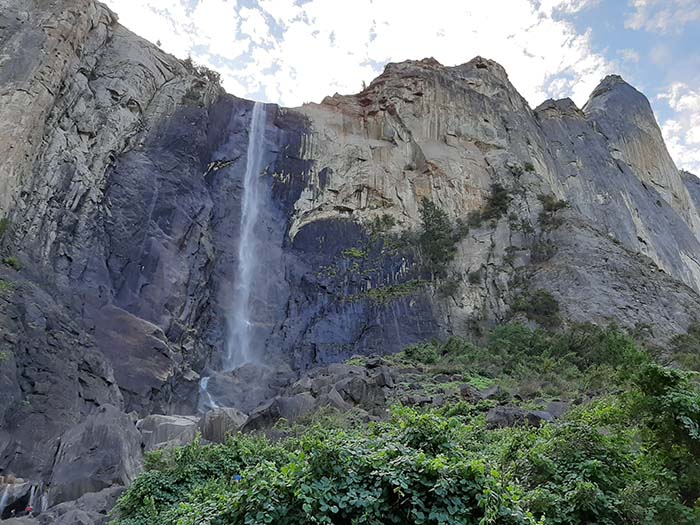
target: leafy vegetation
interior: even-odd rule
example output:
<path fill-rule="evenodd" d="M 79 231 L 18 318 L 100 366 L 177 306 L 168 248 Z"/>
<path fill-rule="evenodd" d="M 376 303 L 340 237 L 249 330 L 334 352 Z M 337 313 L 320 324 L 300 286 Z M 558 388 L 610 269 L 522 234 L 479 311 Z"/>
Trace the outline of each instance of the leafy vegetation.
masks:
<path fill-rule="evenodd" d="M 363 259 L 367 258 L 367 252 L 360 248 L 356 247 L 352 247 L 343 251 L 343 255 L 349 258 L 359 259 Z"/>
<path fill-rule="evenodd" d="M 381 215 L 376 217 L 368 224 L 368 229 L 373 240 L 379 236 L 384 234 L 390 230 L 396 225 L 396 221 L 392 215 L 386 214 Z"/>
<path fill-rule="evenodd" d="M 562 219 L 555 214 L 557 212 L 569 206 L 568 202 L 565 200 L 558 200 L 555 196 L 550 194 L 544 195 L 540 194 L 538 198 L 542 204 L 543 208 L 539 215 L 539 221 L 543 228 L 547 229 L 555 228 L 562 224 Z"/>
<path fill-rule="evenodd" d="M 461 339 L 413 346 L 388 359 L 399 365 L 424 366 L 426 372 L 450 369 L 472 374 L 488 385 L 490 378 L 522 382 L 538 375 L 561 395 L 589 395 L 594 401 L 579 405 L 556 423 L 491 430 L 483 411 L 494 405 L 463 402 L 428 411 L 396 406 L 388 420 L 364 426 L 343 424 L 338 418 L 317 419 L 306 431 L 272 442 L 257 436 L 234 435 L 223 445 L 204 445 L 197 441 L 181 449 L 151 453 L 144 472 L 119 500 L 114 519 L 118 525 L 250 524 L 265 523 L 292 524 L 518 524 L 656 524 L 691 525 L 700 519 L 700 388 L 695 374 L 659 365 L 628 336 L 616 328 L 580 325 L 559 333 L 529 329 L 518 324 L 497 327 L 480 346 Z"/>
<path fill-rule="evenodd" d="M 553 327 L 558 325 L 560 321 L 559 316 L 559 305 L 555 298 L 548 292 L 544 290 L 536 290 L 532 291 L 527 291 L 516 298 L 512 306 L 512 312 L 523 312 L 527 318 L 537 322 L 543 326 L 548 327 Z"/>
<path fill-rule="evenodd" d="M 10 226 L 10 222 L 8 218 L 4 218 L 0 219 L 0 240 L 2 239 L 8 230 Z"/>
<path fill-rule="evenodd" d="M 485 206 L 481 213 L 482 219 L 487 220 L 496 220 L 502 217 L 507 211 L 511 198 L 509 193 L 501 184 L 496 183 L 491 185 L 491 192 L 488 198 Z"/>
<path fill-rule="evenodd" d="M 456 250 L 456 241 L 453 230 L 453 226 L 445 211 L 440 208 L 432 201 L 428 199 L 423 199 L 420 206 L 421 224 L 421 231 L 419 240 L 422 254 L 427 270 L 435 277 L 445 277 L 447 266 L 455 256 Z"/>
<path fill-rule="evenodd" d="M 22 269 L 22 265 L 18 258 L 13 256 L 9 256 L 2 259 L 3 264 L 14 269 L 18 271 Z"/>
<path fill-rule="evenodd" d="M 14 284 L 10 282 L 0 279 L 0 295 L 4 295 L 13 291 L 14 289 Z"/>
<path fill-rule="evenodd" d="M 374 288 L 372 288 L 362 293 L 350 297 L 346 300 L 352 301 L 365 298 L 381 304 L 385 304 L 397 298 L 413 295 L 422 287 L 426 284 L 423 280 L 412 280 L 402 283 Z"/>
<path fill-rule="evenodd" d="M 403 351 L 385 359 L 399 367 L 421 367 L 424 383 L 435 374 L 458 374 L 466 383 L 479 383 L 483 386 L 498 385 L 524 399 L 539 397 L 543 398 L 574 399 L 582 395 L 591 397 L 601 395 L 626 384 L 629 380 L 628 367 L 642 365 L 648 357 L 639 350 L 632 339 L 615 327 L 603 328 L 588 324 L 576 325 L 565 331 L 555 332 L 540 329 L 534 330 L 518 324 L 509 324 L 495 328 L 481 345 L 461 338 L 451 338 L 444 342 L 433 342 L 410 346 Z"/>

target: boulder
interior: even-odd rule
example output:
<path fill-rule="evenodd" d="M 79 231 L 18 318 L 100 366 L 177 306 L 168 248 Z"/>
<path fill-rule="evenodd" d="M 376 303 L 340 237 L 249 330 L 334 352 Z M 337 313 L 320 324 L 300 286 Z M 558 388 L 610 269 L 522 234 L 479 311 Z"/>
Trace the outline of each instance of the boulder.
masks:
<path fill-rule="evenodd" d="M 371 377 L 374 379 L 378 386 L 382 387 L 393 388 L 395 384 L 393 377 L 389 368 L 385 366 L 380 366 L 377 371 L 373 373 Z"/>
<path fill-rule="evenodd" d="M 335 384 L 335 388 L 345 401 L 361 407 L 368 410 L 384 407 L 386 401 L 384 392 L 381 386 L 375 381 L 369 381 L 367 378 L 359 376 L 353 376 L 342 380 Z"/>
<path fill-rule="evenodd" d="M 196 435 L 199 418 L 195 416 L 181 416 L 151 415 L 141 420 L 137 424 L 137 429 L 141 432 L 143 447 L 146 452 L 162 448 L 181 446 L 189 443 L 193 441 Z"/>
<path fill-rule="evenodd" d="M 106 525 L 109 521 L 108 514 L 115 505 L 118 499 L 124 491 L 124 487 L 111 487 L 95 493 L 88 493 L 73 501 L 62 503 L 53 507 L 46 512 L 41 513 L 38 517 L 39 522 L 43 525 Z"/>
<path fill-rule="evenodd" d="M 498 401 L 505 402 L 511 399 L 511 394 L 498 385 L 491 387 L 480 391 L 481 398 L 486 400 L 491 399 Z"/>
<path fill-rule="evenodd" d="M 278 396 L 261 405 L 252 412 L 243 428 L 244 431 L 253 431 L 271 427 L 276 422 L 280 419 L 285 419 L 291 422 L 296 420 L 310 413 L 316 406 L 316 400 L 310 393 L 302 393 L 291 396 Z"/>
<path fill-rule="evenodd" d="M 500 428 L 516 426 L 538 426 L 544 421 L 550 422 L 554 420 L 553 416 L 547 412 L 527 410 L 511 406 L 504 406 L 490 409 L 487 414 L 486 419 L 488 428 Z"/>
<path fill-rule="evenodd" d="M 49 505 L 74 500 L 89 492 L 97 492 L 113 485 L 128 485 L 142 469 L 141 437 L 132 419 L 114 406 L 104 405 L 78 425 L 64 433 L 61 437 L 49 483 L 48 498 Z"/>
<path fill-rule="evenodd" d="M 208 412 L 202 416 L 198 424 L 199 430 L 205 440 L 217 443 L 223 443 L 229 434 L 234 434 L 242 428 L 248 418 L 246 414 L 235 408 L 218 408 Z"/>

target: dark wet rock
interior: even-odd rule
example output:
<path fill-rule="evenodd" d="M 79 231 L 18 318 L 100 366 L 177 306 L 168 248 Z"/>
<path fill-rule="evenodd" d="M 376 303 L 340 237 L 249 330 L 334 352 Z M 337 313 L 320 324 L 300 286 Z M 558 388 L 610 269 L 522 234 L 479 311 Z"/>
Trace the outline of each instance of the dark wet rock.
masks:
<path fill-rule="evenodd" d="M 391 371 L 387 366 L 381 366 L 377 371 L 372 373 L 371 377 L 375 380 L 378 386 L 382 387 L 393 388 L 395 384 Z"/>
<path fill-rule="evenodd" d="M 470 403 L 476 403 L 484 399 L 482 393 L 475 387 L 471 385 L 467 384 L 460 385 L 460 394 L 462 398 L 466 401 Z"/>
<path fill-rule="evenodd" d="M 478 392 L 481 398 L 486 400 L 491 399 L 501 402 L 506 402 L 511 398 L 511 394 L 498 385 L 482 390 Z"/>
<path fill-rule="evenodd" d="M 202 416 L 199 422 L 198 427 L 203 439 L 217 443 L 223 443 L 226 439 L 227 435 L 232 435 L 241 430 L 248 418 L 246 414 L 235 408 L 217 408 L 208 412 Z"/>
<path fill-rule="evenodd" d="M 368 410 L 378 409 L 384 407 L 385 401 L 385 395 L 383 389 L 376 381 L 372 381 L 365 377 L 355 376 L 338 381 L 334 386 L 345 401 Z"/>
<path fill-rule="evenodd" d="M 208 392 L 217 405 L 236 408 L 244 412 L 249 413 L 261 404 L 277 394 L 289 384 L 293 375 L 289 372 L 251 364 L 247 364 L 231 372 L 214 373 L 210 378 L 208 384 Z"/>
<path fill-rule="evenodd" d="M 312 412 L 316 405 L 316 400 L 310 393 L 301 393 L 291 396 L 279 396 L 274 398 L 255 409 L 250 415 L 242 430 L 247 431 L 263 430 L 269 428 L 275 424 L 278 420 L 283 419 L 292 422 Z"/>
<path fill-rule="evenodd" d="M 38 517 L 38 521 L 43 525 L 55 524 L 62 525 L 107 525 L 110 521 L 108 515 L 125 489 L 118 486 L 106 488 L 98 492 L 88 493 L 73 501 L 62 503 L 53 507 L 46 512 L 41 513 Z"/>
<path fill-rule="evenodd" d="M 518 407 L 507 406 L 495 407 L 489 410 L 486 417 L 487 428 L 498 428 L 527 425 L 532 426 L 538 426 L 543 422 L 549 422 L 554 420 L 553 416 L 547 412 L 522 409 Z"/>
<path fill-rule="evenodd" d="M 61 437 L 49 483 L 48 500 L 50 505 L 76 499 L 88 492 L 97 492 L 113 485 L 128 485 L 140 471 L 142 466 L 141 437 L 135 426 L 135 422 L 127 415 L 110 405 L 103 405 L 93 414 L 89 416 L 80 424 L 64 433 Z"/>
<path fill-rule="evenodd" d="M 550 414 L 555 418 L 560 418 L 568 412 L 571 407 L 571 403 L 560 401 L 552 401 L 546 404 L 545 411 Z"/>
<path fill-rule="evenodd" d="M 406 397 L 406 403 L 409 405 L 418 406 L 422 406 L 427 405 L 432 403 L 432 398 L 428 396 L 424 395 L 410 395 Z"/>

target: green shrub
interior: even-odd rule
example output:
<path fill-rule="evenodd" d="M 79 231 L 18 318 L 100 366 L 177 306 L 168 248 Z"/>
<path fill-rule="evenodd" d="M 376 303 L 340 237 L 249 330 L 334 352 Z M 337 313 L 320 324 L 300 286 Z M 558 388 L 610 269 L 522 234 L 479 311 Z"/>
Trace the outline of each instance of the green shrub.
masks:
<path fill-rule="evenodd" d="M 551 294 L 545 290 L 537 290 L 525 293 L 516 298 L 512 306 L 512 312 L 523 312 L 528 319 L 535 321 L 543 326 L 548 327 L 556 326 L 560 323 L 559 312 L 559 304 Z"/>
<path fill-rule="evenodd" d="M 376 217 L 369 223 L 368 228 L 370 234 L 374 239 L 392 229 L 395 225 L 396 221 L 394 217 L 388 214 L 383 214 L 377 217 Z"/>
<path fill-rule="evenodd" d="M 469 271 L 468 278 L 469 283 L 473 285 L 480 284 L 482 279 L 482 274 L 481 269 L 470 272 Z"/>
<path fill-rule="evenodd" d="M 495 183 L 491 185 L 491 192 L 481 213 L 482 220 L 499 220 L 507 211 L 510 203 L 511 197 L 508 191 L 501 184 Z"/>
<path fill-rule="evenodd" d="M 13 283 L 0 279 L 0 295 L 6 294 L 13 291 L 15 287 Z"/>
<path fill-rule="evenodd" d="M 0 220 L 0 240 L 3 240 L 2 239 L 8 230 L 10 226 L 11 223 L 10 223 L 9 219 L 5 218 L 1 219 Z"/>
<path fill-rule="evenodd" d="M 356 247 L 352 247 L 347 249 L 342 252 L 344 256 L 349 258 L 356 259 L 367 259 L 367 252 L 360 248 Z"/>
<path fill-rule="evenodd" d="M 9 256 L 2 259 L 3 264 L 16 270 L 17 271 L 21 270 L 22 266 L 21 263 L 18 258 L 17 258 L 13 256 Z"/>
<path fill-rule="evenodd" d="M 528 172 L 535 172 L 535 167 L 533 163 L 531 162 L 526 162 L 524 165 L 524 170 Z"/>
<path fill-rule="evenodd" d="M 558 525 L 607 524 L 692 525 L 700 522 L 700 392 L 695 375 L 657 365 L 620 329 L 583 324 L 557 334 L 513 324 L 497 327 L 480 347 L 459 338 L 413 346 L 387 359 L 431 371 L 451 365 L 466 375 L 477 369 L 504 379 L 540 376 L 550 382 L 567 375 L 582 390 L 587 376 L 606 371 L 605 390 L 593 402 L 576 407 L 556 423 L 519 428 L 489 429 L 484 412 L 497 405 L 499 401 L 459 402 L 437 410 L 394 407 L 390 420 L 372 424 L 336 425 L 333 419 L 310 419 L 314 426 L 274 441 L 239 433 L 220 445 L 202 445 L 199 441 L 179 449 L 149 454 L 145 470 L 120 498 L 114 516 L 116 525 L 151 525 L 276 523 L 293 525 L 311 523 L 339 524 L 365 523 L 380 524 L 547 524 Z M 471 376 L 489 384 L 485 376 L 475 372 Z"/>

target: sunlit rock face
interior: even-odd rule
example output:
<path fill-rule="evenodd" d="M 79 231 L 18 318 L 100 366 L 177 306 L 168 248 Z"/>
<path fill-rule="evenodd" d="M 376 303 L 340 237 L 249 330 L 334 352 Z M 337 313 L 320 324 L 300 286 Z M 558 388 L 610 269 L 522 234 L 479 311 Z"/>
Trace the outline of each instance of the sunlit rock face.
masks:
<path fill-rule="evenodd" d="M 36 482 L 62 478 L 71 470 L 65 443 L 77 442 L 75 427 L 91 439 L 100 429 L 151 414 L 193 414 L 199 405 L 200 377 L 210 377 L 210 392 L 224 405 L 251 413 L 294 383 L 300 370 L 341 361 L 355 354 L 388 353 L 431 338 L 475 334 L 481 328 L 513 318 L 512 300 L 528 291 L 545 289 L 560 303 L 562 321 L 616 322 L 628 328 L 644 326 L 659 343 L 686 329 L 700 307 L 699 183 L 693 175 L 678 172 L 670 158 L 646 98 L 618 77 L 605 78 L 582 110 L 569 100 L 547 101 L 533 111 L 510 83 L 502 66 L 480 57 L 452 68 L 431 59 L 392 64 L 362 92 L 292 109 L 266 105 L 262 143 L 259 210 L 254 230 L 259 261 L 248 316 L 258 355 L 255 365 L 223 373 L 239 247 L 241 211 L 253 103 L 223 92 L 211 74 L 173 58 L 119 25 L 115 14 L 94 0 L 8 1 L 0 13 L 0 77 L 0 217 L 10 221 L 0 240 L 1 257 L 16 257 L 21 269 L 1 264 L 0 315 L 0 468 Z M 508 209 L 499 217 L 471 225 L 442 281 L 433 281 L 414 245 L 375 235 L 373 221 L 388 216 L 394 219 L 386 235 L 419 229 L 421 200 L 430 198 L 456 222 L 484 209 L 496 183 L 508 192 Z M 128 466 L 129 479 L 141 463 L 132 460 L 134 436 L 127 433 L 94 461 Z M 543 208 L 543 195 L 569 203 L 555 213 Z M 64 498 L 77 498 L 83 484 L 71 481 Z M 109 424 L 94 424 L 108 410 Z"/>

